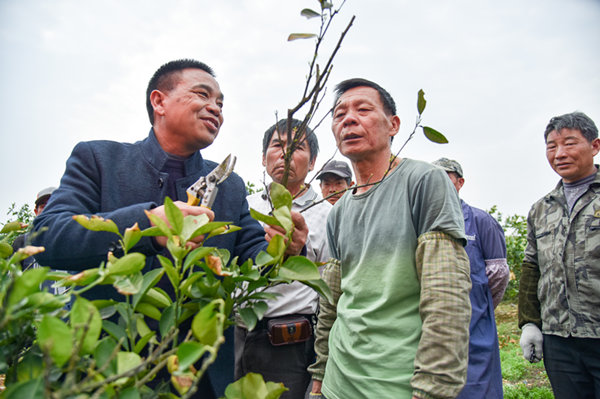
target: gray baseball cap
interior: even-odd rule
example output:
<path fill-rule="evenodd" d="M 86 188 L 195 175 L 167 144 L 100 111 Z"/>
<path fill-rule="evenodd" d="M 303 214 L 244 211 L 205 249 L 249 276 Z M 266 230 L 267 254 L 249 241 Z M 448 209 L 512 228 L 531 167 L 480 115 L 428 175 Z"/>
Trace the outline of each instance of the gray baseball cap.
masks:
<path fill-rule="evenodd" d="M 443 169 L 447 172 L 453 172 L 457 174 L 462 178 L 463 177 L 463 173 L 461 165 L 457 162 L 457 161 L 446 158 L 443 157 L 433 162 L 432 164 L 439 167 Z"/>
<path fill-rule="evenodd" d="M 322 179 L 324 175 L 330 173 L 345 179 L 352 179 L 352 173 L 350 168 L 346 162 L 335 160 L 331 160 L 325 164 L 319 173 L 316 177 L 318 179 Z"/>
<path fill-rule="evenodd" d="M 36 207 L 40 202 L 46 200 L 46 202 L 51 195 L 56 189 L 56 187 L 47 187 L 42 190 L 38 193 L 35 202 Z"/>

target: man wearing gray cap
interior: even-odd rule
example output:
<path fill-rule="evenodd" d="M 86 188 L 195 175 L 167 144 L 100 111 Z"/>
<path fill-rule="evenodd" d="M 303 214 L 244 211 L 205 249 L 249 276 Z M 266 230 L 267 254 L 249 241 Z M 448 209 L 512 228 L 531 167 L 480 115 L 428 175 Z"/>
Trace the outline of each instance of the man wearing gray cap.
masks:
<path fill-rule="evenodd" d="M 48 187 L 41 190 L 37 195 L 34 204 L 34 213 L 36 217 L 42 212 L 49 200 L 52 194 L 56 189 L 56 187 Z M 14 251 L 29 245 L 32 238 L 29 232 L 16 238 L 12 245 Z M 42 288 L 47 288 L 49 292 L 56 294 L 62 294 L 65 290 L 65 288 L 61 287 L 60 288 L 54 287 L 52 281 L 46 281 L 42 283 Z M 33 256 L 30 256 L 22 261 L 22 266 L 23 270 L 31 268 L 40 267 Z"/>
<path fill-rule="evenodd" d="M 326 163 L 316 177 L 320 182 L 320 186 L 323 198 L 325 199 L 333 205 L 338 201 L 348 188 L 355 184 L 352 180 L 352 173 L 347 163 L 345 162 L 332 159 Z"/>
<path fill-rule="evenodd" d="M 466 384 L 457 398 L 503 398 L 501 367 L 498 340 L 494 314 L 494 309 L 502 299 L 509 279 L 509 270 L 506 258 L 506 247 L 503 229 L 497 221 L 485 211 L 468 205 L 461 199 L 467 242 L 466 250 L 470 263 L 472 287 L 470 294 L 472 313 L 470 325 L 469 356 Z M 462 166 L 456 161 L 445 158 L 441 158 L 432 163 L 445 170 L 458 193 L 464 184 Z"/>
<path fill-rule="evenodd" d="M 39 192 L 36 198 L 34 212 L 36 216 L 40 214 L 45 207 L 56 187 L 48 187 L 46 188 L 45 188 Z"/>
<path fill-rule="evenodd" d="M 34 212 L 35 216 L 39 215 L 45 207 L 51 195 L 56 188 L 54 187 L 47 187 L 42 190 L 37 194 L 36 199 L 34 203 Z M 15 251 L 20 248 L 24 247 L 25 245 L 29 245 L 29 232 L 16 238 L 12 245 Z M 31 265 L 35 263 L 35 259 L 33 257 L 29 257 L 23 261 L 24 268 L 30 267 Z"/>

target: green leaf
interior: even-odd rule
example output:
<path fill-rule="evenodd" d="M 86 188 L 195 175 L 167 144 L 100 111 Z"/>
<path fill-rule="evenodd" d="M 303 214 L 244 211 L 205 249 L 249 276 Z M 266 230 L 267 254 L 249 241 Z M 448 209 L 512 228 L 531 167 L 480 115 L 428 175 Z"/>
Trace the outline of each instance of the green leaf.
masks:
<path fill-rule="evenodd" d="M 263 292 L 256 292 L 252 294 L 247 297 L 248 300 L 273 300 L 277 299 L 280 295 L 279 293 L 273 293 L 267 292 L 261 291 Z M 266 283 L 266 282 L 261 285 L 261 286 L 256 288 L 262 288 Z"/>
<path fill-rule="evenodd" d="M 334 5 L 330 2 L 325 0 L 319 0 L 322 9 L 331 9 L 333 6 Z"/>
<path fill-rule="evenodd" d="M 122 344 L 127 351 L 129 348 L 126 332 L 124 328 L 120 326 L 113 322 L 107 320 L 103 320 L 102 325 L 104 330 L 112 337 L 118 342 L 122 342 Z"/>
<path fill-rule="evenodd" d="M 171 305 L 163 310 L 161 316 L 159 320 L 159 330 L 162 337 L 166 336 L 169 332 L 176 324 L 176 303 L 172 303 Z"/>
<path fill-rule="evenodd" d="M 33 353 L 37 350 L 29 350 L 20 360 L 16 366 L 17 370 L 17 381 L 24 381 L 44 376 L 45 364 L 44 366 L 43 355 L 40 353 Z"/>
<path fill-rule="evenodd" d="M 277 259 L 272 256 L 266 252 L 265 251 L 261 251 L 257 256 L 255 262 L 256 260 L 256 265 L 260 266 L 264 266 L 269 265 L 275 263 Z M 244 277 L 254 277 L 257 275 L 255 274 L 248 273 L 244 275 L 246 276 Z M 258 272 L 257 269 L 256 272 Z M 256 279 L 255 277 L 254 280 Z"/>
<path fill-rule="evenodd" d="M 183 221 L 184 217 L 181 211 L 173 202 L 169 197 L 165 197 L 164 207 L 166 216 L 171 226 L 172 231 L 177 235 L 180 235 L 184 225 Z"/>
<path fill-rule="evenodd" d="M 173 236 L 168 239 L 166 247 L 173 259 L 182 259 L 192 250 L 185 246 L 185 242 L 182 240 L 180 236 Z"/>
<path fill-rule="evenodd" d="M 39 286 L 44 280 L 48 270 L 47 266 L 39 268 L 32 268 L 26 271 L 15 279 L 12 289 L 10 292 L 8 300 L 8 308 L 10 308 L 18 303 L 26 297 L 36 292 L 39 292 Z"/>
<path fill-rule="evenodd" d="M 204 277 L 204 273 L 200 272 L 195 272 L 188 278 L 183 280 L 180 286 L 180 290 L 181 292 L 186 294 L 187 296 L 189 293 L 189 287 L 193 284 L 199 279 Z"/>
<path fill-rule="evenodd" d="M 102 374 L 107 377 L 113 375 L 117 372 L 117 368 L 116 357 L 112 357 L 116 347 L 117 347 L 117 342 L 111 337 L 104 337 L 98 344 L 94 351 L 94 358 L 96 361 L 98 369 L 103 369 Z M 108 363 L 108 366 L 104 366 Z"/>
<path fill-rule="evenodd" d="M 45 399 L 44 390 L 44 383 L 43 378 L 39 378 L 31 379 L 27 381 L 21 382 L 15 384 L 9 385 L 4 393 L 3 392 L 2 398 L 7 399 L 21 399 L 25 398 L 30 399 Z"/>
<path fill-rule="evenodd" d="M 203 345 L 214 346 L 219 341 L 223 339 L 223 326 L 222 319 L 225 317 L 219 317 L 220 315 L 217 308 L 217 303 L 223 303 L 223 300 L 215 300 L 202 308 L 194 318 L 192 322 L 192 331 L 196 339 Z"/>
<path fill-rule="evenodd" d="M 269 215 L 263 214 L 251 208 L 250 211 L 250 215 L 256 220 L 260 222 L 262 222 L 268 225 L 277 226 L 283 227 L 275 217 Z"/>
<path fill-rule="evenodd" d="M 172 237 L 173 234 L 171 230 L 165 221 L 161 218 L 153 214 L 148 211 L 144 211 L 146 215 L 153 225 L 159 229 L 160 229 L 161 233 L 163 233 L 159 235 L 163 235 L 167 237 Z"/>
<path fill-rule="evenodd" d="M 226 249 L 220 248 L 216 248 L 216 255 L 220 257 L 223 265 L 227 265 L 229 262 L 231 256 L 230 252 Z M 237 262 L 237 256 L 232 263 L 232 265 Z"/>
<path fill-rule="evenodd" d="M 13 250 L 12 246 L 7 243 L 2 241 L 1 243 L 0 241 L 0 258 L 7 258 L 13 254 Z"/>
<path fill-rule="evenodd" d="M 22 230 L 23 228 L 20 222 L 18 220 L 16 221 L 9 222 L 4 225 L 0 231 L 0 234 L 5 234 L 16 231 Z"/>
<path fill-rule="evenodd" d="M 207 298 L 211 299 L 216 296 L 221 284 L 219 280 L 217 280 L 211 283 L 206 279 L 202 279 L 204 280 L 196 281 L 193 287 L 193 296 L 197 298 L 196 293 L 199 292 L 201 298 Z"/>
<path fill-rule="evenodd" d="M 333 303 L 333 296 L 329 287 L 322 279 L 317 279 L 319 280 L 314 280 L 302 281 L 302 283 L 310 287 L 316 291 L 328 301 L 328 302 Z"/>
<path fill-rule="evenodd" d="M 134 352 L 139 354 L 150 340 L 157 335 L 156 334 L 155 332 L 149 332 L 144 335 L 142 335 L 140 339 L 136 343 L 134 348 Z"/>
<path fill-rule="evenodd" d="M 303 256 L 292 256 L 287 259 L 281 267 L 279 271 L 279 277 L 292 280 L 297 280 L 302 282 L 310 280 L 315 280 L 320 279 L 320 274 L 318 269 L 314 262 Z"/>
<path fill-rule="evenodd" d="M 143 280 L 142 285 L 140 289 L 137 293 L 133 295 L 132 300 L 132 307 L 135 308 L 140 300 L 146 293 L 150 288 L 155 286 L 161 278 L 164 273 L 164 269 L 157 268 L 148 272 L 143 275 Z"/>
<path fill-rule="evenodd" d="M 200 343 L 194 342 L 183 342 L 178 348 L 177 353 L 177 357 L 179 362 L 179 366 L 178 370 L 182 371 L 186 371 L 189 367 L 199 360 L 206 351 L 206 347 Z"/>
<path fill-rule="evenodd" d="M 268 306 L 266 302 L 261 301 L 253 303 L 253 308 L 252 308 L 258 319 L 262 319 L 264 313 L 268 310 Z"/>
<path fill-rule="evenodd" d="M 70 284 L 82 286 L 88 285 L 92 283 L 98 279 L 102 279 L 105 277 L 101 273 L 100 268 L 91 268 L 93 269 L 88 269 L 71 276 L 67 278 L 66 282 Z"/>
<path fill-rule="evenodd" d="M 235 277 L 234 276 L 235 281 L 254 281 L 258 280 L 261 276 L 260 271 L 256 268 L 254 268 L 247 271 L 243 274 L 239 276 Z M 273 258 L 265 252 L 261 251 L 259 255 L 264 254 L 266 260 L 267 259 L 272 260 Z M 258 255 L 257 257 L 258 260 Z"/>
<path fill-rule="evenodd" d="M 141 397 L 138 388 L 134 387 L 128 387 L 121 391 L 118 396 L 119 399 L 140 399 Z"/>
<path fill-rule="evenodd" d="M 133 368 L 141 364 L 141 358 L 138 354 L 131 352 L 119 352 L 117 355 L 117 373 L 120 374 L 124 373 Z M 122 384 L 126 382 L 130 377 L 125 377 L 116 381 L 116 384 Z"/>
<path fill-rule="evenodd" d="M 141 301 L 147 302 L 159 308 L 163 308 L 167 307 L 171 305 L 172 301 L 168 295 L 164 291 L 158 287 L 151 287 L 146 293 L 143 297 Z"/>
<path fill-rule="evenodd" d="M 266 381 L 267 396 L 265 396 L 265 399 L 278 399 L 285 391 L 290 390 L 282 383 L 278 383 L 270 381 L 268 381 L 267 383 Z"/>
<path fill-rule="evenodd" d="M 417 107 L 419 115 L 421 115 L 424 110 L 426 106 L 426 101 L 424 97 L 424 92 L 421 88 L 421 90 L 419 90 L 418 95 Z"/>
<path fill-rule="evenodd" d="M 290 208 L 285 206 L 277 208 L 273 211 L 273 216 L 279 221 L 281 226 L 285 229 L 286 233 L 290 233 L 293 229 L 294 225 L 293 224 L 291 215 Z"/>
<path fill-rule="evenodd" d="M 58 367 L 62 367 L 68 360 L 73 349 L 73 337 L 72 330 L 62 321 L 56 317 L 45 315 L 39 325 L 37 335 L 40 347 L 49 352 L 52 359 Z"/>
<path fill-rule="evenodd" d="M 320 17 L 321 15 L 322 14 L 318 13 L 311 9 L 306 8 L 301 11 L 301 15 L 309 19 L 317 17 Z"/>
<path fill-rule="evenodd" d="M 34 293 L 28 296 L 28 304 L 30 305 L 38 311 L 42 313 L 48 313 L 62 308 L 68 301 L 68 297 L 65 295 L 55 295 L 48 292 L 43 291 Z"/>
<path fill-rule="evenodd" d="M 119 276 L 113 284 L 114 288 L 121 294 L 126 296 L 135 294 L 139 292 L 142 287 L 143 281 L 143 277 L 141 271 L 131 275 L 125 276 Z"/>
<path fill-rule="evenodd" d="M 144 315 L 148 317 L 158 321 L 162 319 L 167 314 L 166 310 L 163 314 L 156 306 L 146 302 L 139 302 L 135 309 L 135 311 Z"/>
<path fill-rule="evenodd" d="M 317 37 L 317 35 L 316 34 L 308 33 L 293 33 L 289 35 L 287 40 L 290 41 L 298 40 L 299 39 L 307 39 Z"/>
<path fill-rule="evenodd" d="M 179 276 L 171 260 L 161 255 L 156 255 L 159 260 L 162 266 L 166 272 L 168 277 L 170 281 L 173 286 L 178 286 L 180 281 Z"/>
<path fill-rule="evenodd" d="M 285 240 L 283 236 L 279 235 L 274 235 L 271 240 L 268 246 L 266 252 L 274 258 L 276 262 L 284 255 L 285 251 Z"/>
<path fill-rule="evenodd" d="M 107 270 L 107 275 L 128 275 L 133 274 L 140 271 L 144 268 L 145 264 L 145 255 L 136 252 L 125 255 L 117 260 L 117 261 L 108 265 Z"/>
<path fill-rule="evenodd" d="M 282 393 L 288 390 L 282 383 L 278 383 L 270 382 L 266 383 L 261 375 L 256 373 L 249 373 L 233 383 L 228 385 L 225 391 L 225 399 L 243 399 L 247 398 L 266 399 L 274 399 L 279 398 Z"/>
<path fill-rule="evenodd" d="M 441 133 L 432 128 L 424 126 L 423 129 L 424 135 L 431 141 L 435 143 L 442 144 L 448 143 L 448 141 L 445 136 Z"/>
<path fill-rule="evenodd" d="M 232 225 L 225 226 L 221 228 L 213 230 L 210 233 L 207 237 L 207 239 L 213 237 L 213 236 L 229 234 L 237 231 L 241 230 L 241 227 L 237 226 L 230 224 Z"/>
<path fill-rule="evenodd" d="M 252 309 L 251 307 L 245 307 L 239 309 L 238 313 L 243 322 L 246 327 L 250 331 L 254 329 L 257 323 L 258 319 L 256 314 Z"/>
<path fill-rule="evenodd" d="M 137 244 L 142 237 L 142 233 L 137 222 L 132 227 L 125 229 L 123 240 L 125 252 L 129 251 L 135 244 Z"/>
<path fill-rule="evenodd" d="M 109 219 L 105 219 L 101 217 L 96 215 L 92 215 L 91 218 L 84 215 L 74 215 L 73 219 L 85 228 L 92 231 L 100 231 L 111 232 L 119 235 L 119 231 L 117 225 L 113 221 Z"/>
<path fill-rule="evenodd" d="M 276 209 L 283 207 L 292 208 L 292 196 L 288 190 L 282 185 L 273 181 L 270 186 L 269 194 L 273 205 L 273 208 Z"/>
<path fill-rule="evenodd" d="M 213 247 L 198 247 L 189 253 L 185 259 L 183 266 L 184 273 L 190 267 L 195 264 L 201 259 L 208 255 L 215 250 Z"/>
<path fill-rule="evenodd" d="M 73 304 L 70 314 L 70 320 L 71 326 L 76 335 L 76 342 L 79 342 L 84 331 L 86 324 L 88 325 L 87 331 L 81 349 L 81 354 L 91 354 L 96 346 L 102 329 L 102 320 L 98 309 L 89 301 L 81 297 L 78 297 Z"/>
<path fill-rule="evenodd" d="M 232 222 L 211 222 L 205 224 L 194 231 L 191 237 L 192 238 L 205 234 L 210 233 L 214 230 L 216 230 L 226 226 Z"/>
<path fill-rule="evenodd" d="M 157 226 L 152 226 L 148 228 L 141 231 L 142 236 L 145 237 L 151 236 L 152 237 L 158 236 L 162 236 L 163 234 L 162 230 Z"/>
<path fill-rule="evenodd" d="M 207 215 L 203 214 L 198 215 L 188 215 L 184 218 L 182 231 L 181 232 L 181 236 L 186 242 L 195 237 L 201 234 L 205 234 L 202 232 L 198 232 L 198 230 L 208 224 L 209 224 L 210 220 Z"/>

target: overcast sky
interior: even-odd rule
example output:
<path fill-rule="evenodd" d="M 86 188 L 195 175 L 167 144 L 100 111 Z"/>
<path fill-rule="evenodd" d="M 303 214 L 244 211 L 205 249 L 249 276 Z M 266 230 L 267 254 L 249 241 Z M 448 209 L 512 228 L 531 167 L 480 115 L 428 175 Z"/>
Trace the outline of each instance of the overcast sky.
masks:
<path fill-rule="evenodd" d="M 317 0 L 154 1 L 0 0 L 0 108 L 2 140 L 0 163 L 3 187 L 0 199 L 0 221 L 4 222 L 11 203 L 32 205 L 39 189 L 58 184 L 71 150 L 78 141 L 105 139 L 132 142 L 145 138 L 150 127 L 145 109 L 145 88 L 150 77 L 161 64 L 177 58 L 195 58 L 213 66 L 225 97 L 225 122 L 214 144 L 202 152 L 206 158 L 220 162 L 230 152 L 239 158 L 235 169 L 246 181 L 262 182 L 261 143 L 263 133 L 275 120 L 275 111 L 281 116 L 299 101 L 315 43 L 311 40 L 286 42 L 290 32 L 316 32 L 319 22 L 299 16 L 301 8 L 318 6 Z M 353 14 L 357 17 L 336 58 L 328 92 L 338 81 L 359 76 L 378 82 L 395 97 L 402 125 L 393 147 L 397 150 L 415 125 L 417 91 L 423 88 L 428 102 L 423 123 L 444 133 L 451 143 L 442 146 L 428 141 L 419 132 L 400 156 L 432 161 L 444 156 L 458 160 L 463 166 L 466 182 L 460 196 L 472 205 L 488 210 L 494 204 L 505 214 L 527 214 L 531 204 L 553 188 L 559 179 L 546 162 L 543 130 L 551 117 L 577 110 L 585 112 L 600 126 L 600 0 L 458 0 L 454 1 L 348 0 L 333 24 L 323 56 L 328 52 Z M 329 118 L 316 130 L 321 147 L 317 168 L 335 153 Z M 331 95 L 327 95 L 323 110 L 331 105 Z"/>

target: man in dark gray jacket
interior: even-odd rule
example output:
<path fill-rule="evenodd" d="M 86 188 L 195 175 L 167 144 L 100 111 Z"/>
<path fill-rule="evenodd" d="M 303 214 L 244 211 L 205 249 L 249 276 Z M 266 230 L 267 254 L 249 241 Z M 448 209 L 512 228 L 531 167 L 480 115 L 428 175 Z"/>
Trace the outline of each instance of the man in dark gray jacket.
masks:
<path fill-rule="evenodd" d="M 97 215 L 115 222 L 120 231 L 137 223 L 142 230 L 151 226 L 145 211 L 166 220 L 163 203 L 166 196 L 170 197 L 185 216 L 205 214 L 212 220 L 229 221 L 243 229 L 239 231 L 207 240 L 205 244 L 226 249 L 243 260 L 254 257 L 261 250 L 266 248 L 265 231 L 249 214 L 244 181 L 234 173 L 220 185 L 218 195 L 212 209 L 186 204 L 186 188 L 200 177 L 210 173 L 217 164 L 202 158 L 200 151 L 213 143 L 223 122 L 223 95 L 210 67 L 198 61 L 185 59 L 170 62 L 160 67 L 149 82 L 146 95 L 146 105 L 152 127 L 147 138 L 136 143 L 120 143 L 109 141 L 81 142 L 75 147 L 69 159 L 59 187 L 53 194 L 44 212 L 35 220 L 34 227 L 38 231 L 46 226 L 49 230 L 36 239 L 35 245 L 45 246 L 46 251 L 36 256 L 40 263 L 53 267 L 71 270 L 81 270 L 97 266 L 105 259 L 109 250 L 116 250 L 116 235 L 109 233 L 88 231 L 72 219 L 73 215 Z M 209 372 L 216 394 L 221 395 L 226 385 L 233 380 L 233 334 L 221 348 L 220 356 Z M 148 255 L 147 268 L 161 267 L 155 255 L 166 254 L 166 237 L 145 237 L 132 250 Z M 305 242 L 307 231 L 306 225 L 299 213 L 295 218 L 296 230 L 290 252 L 299 253 Z M 110 286 L 103 285 L 90 292 L 88 298 L 116 298 L 119 294 Z M 266 236 L 271 236 L 277 232 L 268 227 Z M 211 398 L 215 395 L 207 392 L 202 397 Z"/>

